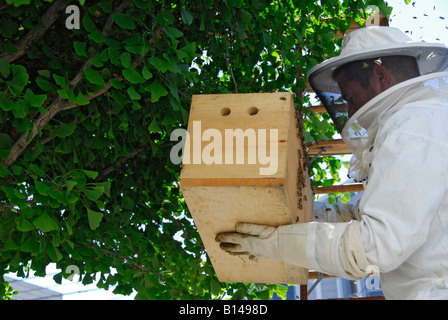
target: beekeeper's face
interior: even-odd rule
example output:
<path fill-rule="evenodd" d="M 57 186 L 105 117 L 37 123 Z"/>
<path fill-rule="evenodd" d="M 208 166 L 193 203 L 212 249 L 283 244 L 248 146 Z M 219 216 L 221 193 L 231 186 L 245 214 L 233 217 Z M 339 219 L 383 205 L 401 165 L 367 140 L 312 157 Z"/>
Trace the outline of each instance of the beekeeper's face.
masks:
<path fill-rule="evenodd" d="M 338 84 L 341 91 L 344 99 L 348 105 L 348 116 L 350 117 L 366 103 L 378 94 L 374 87 L 371 84 L 368 88 L 364 88 L 359 82 L 352 80 L 346 78 L 343 72 L 338 76 Z"/>
<path fill-rule="evenodd" d="M 396 79 L 390 73 L 387 69 L 380 65 L 376 65 L 372 71 L 369 80 L 369 85 L 365 87 L 355 80 L 348 79 L 342 71 L 337 77 L 337 81 L 345 101 L 347 101 L 348 107 L 348 116 L 350 117 L 370 100 L 393 85 L 397 83 Z"/>

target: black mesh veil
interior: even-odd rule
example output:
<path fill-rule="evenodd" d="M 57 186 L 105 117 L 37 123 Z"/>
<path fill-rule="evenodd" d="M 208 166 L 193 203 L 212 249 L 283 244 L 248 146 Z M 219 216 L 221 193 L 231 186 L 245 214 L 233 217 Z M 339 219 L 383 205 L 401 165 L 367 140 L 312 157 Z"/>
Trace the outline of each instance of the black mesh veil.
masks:
<path fill-rule="evenodd" d="M 318 70 L 309 76 L 309 82 L 317 97 L 325 108 L 332 120 L 338 132 L 341 133 L 344 127 L 348 120 L 348 107 L 347 102 L 343 98 L 339 88 L 335 82 L 333 86 L 320 85 L 322 82 L 322 78 L 328 76 L 324 73 L 322 73 Z"/>
<path fill-rule="evenodd" d="M 342 133 L 342 131 L 349 118 L 348 115 L 348 106 L 345 100 L 343 100 L 342 95 L 337 93 L 327 92 L 323 92 L 315 91 L 317 96 L 326 109 L 328 113 L 333 121 L 336 128 L 339 133 Z"/>

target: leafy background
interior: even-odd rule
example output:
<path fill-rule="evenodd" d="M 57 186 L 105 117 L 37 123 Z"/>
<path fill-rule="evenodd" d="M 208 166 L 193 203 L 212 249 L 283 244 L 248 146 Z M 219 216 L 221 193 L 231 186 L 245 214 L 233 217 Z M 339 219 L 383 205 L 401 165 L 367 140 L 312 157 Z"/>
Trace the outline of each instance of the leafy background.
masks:
<path fill-rule="evenodd" d="M 135 291 L 137 299 L 269 299 L 274 292 L 285 298 L 286 288 L 278 285 L 218 282 L 179 188 L 180 167 L 170 162 L 170 134 L 175 128 L 186 127 L 192 95 L 204 93 L 232 93 L 290 91 L 294 93 L 298 108 L 314 101 L 304 94 L 306 72 L 315 64 L 338 53 L 341 39 L 334 39 L 337 31 L 345 32 L 353 20 L 363 26 L 369 5 L 376 5 L 387 16 L 391 9 L 383 1 L 353 0 L 250 1 L 234 0 L 122 1 L 8 0 L 0 4 L 0 294 L 5 299 L 14 298 L 9 284 L 3 280 L 3 274 L 11 272 L 25 278 L 31 269 L 37 276 L 45 276 L 45 267 L 54 262 L 62 272 L 54 277 L 57 282 L 72 275 L 69 266 L 78 266 L 83 284 L 96 283 L 101 288 L 115 287 L 114 293 L 127 295 Z M 322 157 L 313 162 L 311 172 L 315 185 L 330 185 L 340 181 L 338 171 L 344 163 L 332 157 Z M 337 133 L 326 115 L 316 115 L 304 110 L 306 141 L 331 139 Z M 67 29 L 65 9 L 73 3 L 80 9 L 80 29 Z"/>

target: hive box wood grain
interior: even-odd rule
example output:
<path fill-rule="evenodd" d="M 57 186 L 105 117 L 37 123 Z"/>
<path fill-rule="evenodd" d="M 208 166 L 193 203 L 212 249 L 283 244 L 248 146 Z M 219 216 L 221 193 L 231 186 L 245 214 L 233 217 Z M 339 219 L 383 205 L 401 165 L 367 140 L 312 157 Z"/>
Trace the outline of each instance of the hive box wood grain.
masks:
<path fill-rule="evenodd" d="M 313 193 L 309 179 L 306 153 L 304 147 L 301 124 L 296 111 L 291 93 L 260 93 L 253 94 L 195 95 L 192 99 L 186 143 L 183 152 L 183 160 L 180 183 L 183 195 L 219 280 L 225 282 L 305 284 L 308 278 L 308 270 L 273 259 L 249 260 L 247 256 L 232 256 L 222 251 L 215 239 L 216 235 L 221 232 L 234 231 L 236 222 L 248 222 L 275 226 L 312 221 Z"/>

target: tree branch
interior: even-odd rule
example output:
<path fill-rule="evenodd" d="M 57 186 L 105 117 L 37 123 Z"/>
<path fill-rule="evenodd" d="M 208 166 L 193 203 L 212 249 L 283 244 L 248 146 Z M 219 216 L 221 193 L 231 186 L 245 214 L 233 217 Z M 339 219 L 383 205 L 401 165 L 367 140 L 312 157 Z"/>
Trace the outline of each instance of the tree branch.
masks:
<path fill-rule="evenodd" d="M 49 106 L 46 113 L 39 116 L 33 123 L 33 129 L 24 132 L 14 144 L 11 148 L 10 154 L 8 156 L 2 163 L 8 168 L 23 152 L 35 137 L 49 122 L 55 115 L 61 111 L 71 109 L 78 106 L 77 104 L 71 101 L 66 101 L 58 95 Z M 79 82 L 83 79 L 84 72 L 86 67 L 91 65 L 91 60 L 95 54 L 92 53 L 69 84 L 69 88 L 73 88 L 77 86 Z M 104 88 L 95 92 L 91 95 L 84 95 L 89 101 L 107 92 L 111 87 L 110 81 L 106 83 Z M 102 31 L 104 35 L 105 33 L 112 28 L 113 22 L 110 15 Z M 132 1 L 128 0 L 120 4 L 120 5 L 115 12 L 118 13 L 123 12 Z M 143 56 L 134 63 L 137 64 L 143 60 Z M 122 80 L 121 75 L 114 80 Z"/>
<path fill-rule="evenodd" d="M 97 178 L 103 178 L 105 177 L 125 163 L 129 160 L 135 157 L 139 154 L 145 151 L 147 151 L 150 146 L 150 145 L 149 141 L 148 143 L 142 144 L 136 148 L 136 150 L 131 152 L 129 155 L 121 157 L 112 165 L 103 170 L 100 177 Z M 170 142 L 159 146 L 159 148 L 168 147 L 174 145 L 172 144 L 174 143 Z"/>
<path fill-rule="evenodd" d="M 223 53 L 223 56 L 230 71 L 232 80 L 233 80 L 234 85 L 235 89 L 235 92 L 238 93 L 238 86 L 233 73 L 232 67 L 231 67 L 229 62 L 227 58 L 225 53 Z"/>
<path fill-rule="evenodd" d="M 0 60 L 4 60 L 10 63 L 16 60 L 22 56 L 38 41 L 43 37 L 46 32 L 61 15 L 63 11 L 72 1 L 55 0 L 41 18 L 44 28 L 40 28 L 39 25 L 32 30 L 27 33 L 19 42 L 16 46 L 17 51 L 13 53 L 6 53 L 0 54 Z"/>

